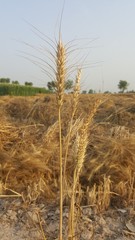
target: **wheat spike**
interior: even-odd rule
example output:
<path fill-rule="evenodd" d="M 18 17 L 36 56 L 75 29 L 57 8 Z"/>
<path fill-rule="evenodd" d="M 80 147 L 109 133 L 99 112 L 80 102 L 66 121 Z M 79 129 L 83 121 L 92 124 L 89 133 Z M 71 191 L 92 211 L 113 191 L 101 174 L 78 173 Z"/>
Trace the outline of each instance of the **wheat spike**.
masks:
<path fill-rule="evenodd" d="M 58 106 L 61 107 L 63 102 L 64 90 L 66 71 L 66 51 L 64 46 L 61 40 L 60 39 L 57 45 L 56 56 L 56 94 L 57 98 Z"/>
<path fill-rule="evenodd" d="M 78 70 L 75 83 L 73 94 L 73 108 L 74 106 L 73 112 L 73 116 L 76 110 L 77 105 L 80 92 L 80 82 L 82 70 L 80 69 L 78 69 Z"/>

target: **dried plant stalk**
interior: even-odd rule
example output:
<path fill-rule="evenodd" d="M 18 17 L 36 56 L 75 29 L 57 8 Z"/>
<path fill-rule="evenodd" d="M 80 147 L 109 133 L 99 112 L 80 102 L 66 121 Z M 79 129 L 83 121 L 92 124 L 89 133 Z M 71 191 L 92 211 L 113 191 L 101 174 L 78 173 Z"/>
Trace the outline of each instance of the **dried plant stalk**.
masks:
<path fill-rule="evenodd" d="M 73 239 L 75 235 L 75 216 L 74 218 L 75 213 L 75 209 L 76 191 L 77 185 L 79 181 L 79 177 L 82 169 L 85 157 L 87 145 L 88 145 L 88 130 L 92 120 L 98 108 L 101 103 L 101 100 L 97 100 L 92 110 L 88 116 L 84 119 L 84 123 L 80 130 L 79 136 L 78 134 L 77 137 L 77 142 L 76 140 L 77 146 L 76 164 L 73 176 L 73 180 L 72 193 L 70 204 L 69 223 L 69 239 Z"/>
<path fill-rule="evenodd" d="M 61 109 L 63 102 L 64 90 L 66 74 L 66 66 L 65 68 L 66 60 L 66 53 L 65 48 L 60 38 L 59 41 L 57 45 L 56 58 L 56 94 L 58 106 L 58 112 L 59 130 L 59 157 L 60 175 L 60 225 L 59 223 L 60 230 L 59 235 L 60 233 L 59 239 L 62 240 L 62 235 L 63 217 L 63 169 L 62 150 L 62 140 L 61 117 Z"/>
<path fill-rule="evenodd" d="M 63 177 L 64 179 L 65 187 L 67 187 L 66 172 L 67 156 L 68 156 L 69 146 L 71 136 L 71 132 L 73 127 L 73 120 L 75 113 L 77 109 L 77 107 L 80 91 L 80 84 L 81 74 L 82 70 L 80 69 L 78 69 L 78 70 L 75 83 L 73 94 L 73 110 L 71 116 L 71 118 L 69 126 L 67 139 L 66 144 L 66 149 L 65 153 L 64 164 Z"/>

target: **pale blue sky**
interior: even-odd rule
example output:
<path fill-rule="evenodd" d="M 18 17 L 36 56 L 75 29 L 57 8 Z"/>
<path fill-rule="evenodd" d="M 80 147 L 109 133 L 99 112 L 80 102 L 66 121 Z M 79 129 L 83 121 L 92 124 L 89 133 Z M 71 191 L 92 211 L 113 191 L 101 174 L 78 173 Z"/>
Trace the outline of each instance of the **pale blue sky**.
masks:
<path fill-rule="evenodd" d="M 86 63 L 94 64 L 90 67 L 83 70 L 82 84 L 82 88 L 87 90 L 91 88 L 97 91 L 102 90 L 118 91 L 117 87 L 119 80 L 127 80 L 129 83 L 129 90 L 135 89 L 135 0 L 66 0 L 64 10 L 62 24 L 62 33 L 64 44 L 73 39 L 88 38 L 83 40 L 75 42 L 75 48 L 89 46 L 88 49 L 79 50 L 79 54 L 75 52 L 75 59 L 88 55 L 87 58 Z M 25 22 L 25 20 L 31 23 L 46 35 L 53 38 L 58 34 L 60 14 L 64 0 L 0 0 L 0 12 L 1 16 L 0 27 L 1 34 L 0 41 L 0 77 L 8 77 L 12 80 L 17 80 L 21 83 L 28 81 L 32 81 L 35 86 L 46 86 L 46 84 L 49 80 L 47 76 L 36 66 L 22 57 L 18 56 L 24 54 L 18 52 L 24 51 L 38 56 L 38 52 L 37 52 L 23 44 L 23 41 L 35 46 L 45 45 L 45 43 L 33 33 L 31 26 Z M 98 38 L 94 42 L 88 45 L 89 39 Z M 100 63 L 98 65 L 94 65 L 95 61 Z"/>

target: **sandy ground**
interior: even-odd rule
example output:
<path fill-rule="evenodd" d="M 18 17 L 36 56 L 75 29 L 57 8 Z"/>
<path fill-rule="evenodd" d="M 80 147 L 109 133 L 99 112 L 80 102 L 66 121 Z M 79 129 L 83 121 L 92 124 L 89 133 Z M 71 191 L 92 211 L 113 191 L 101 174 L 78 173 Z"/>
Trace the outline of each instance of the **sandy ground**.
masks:
<path fill-rule="evenodd" d="M 34 240 L 32 239 L 40 240 L 44 239 L 42 232 L 42 228 L 44 232 L 47 240 L 58 239 L 59 225 L 59 208 L 54 205 L 46 205 L 42 203 L 36 204 L 32 204 L 28 206 L 19 199 L 7 199 L 3 198 L 5 199 L 0 199 L 0 240 Z M 91 207 L 87 206 L 82 206 L 79 211 L 78 227 L 76 233 L 77 239 L 82 240 L 91 240 L 89 239 L 98 240 L 131 240 L 135 239 L 135 212 L 132 208 L 116 209 L 110 209 L 103 213 L 96 213 Z M 65 240 L 67 239 L 68 223 L 68 208 L 64 206 L 63 221 L 63 235 Z"/>

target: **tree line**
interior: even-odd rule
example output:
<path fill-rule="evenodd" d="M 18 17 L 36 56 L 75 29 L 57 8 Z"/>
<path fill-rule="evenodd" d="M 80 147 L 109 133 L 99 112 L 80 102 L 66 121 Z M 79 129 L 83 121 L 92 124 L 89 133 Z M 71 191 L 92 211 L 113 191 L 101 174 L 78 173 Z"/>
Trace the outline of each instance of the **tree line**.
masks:
<path fill-rule="evenodd" d="M 0 83 L 3 83 L 7 84 L 11 83 L 12 84 L 19 85 L 20 84 L 19 81 L 16 80 L 11 82 L 10 78 L 0 78 Z M 27 86 L 33 86 L 33 83 L 31 82 L 25 82 L 24 85 Z"/>
<path fill-rule="evenodd" d="M 129 83 L 125 80 L 120 80 L 118 84 L 118 89 L 121 91 L 118 93 L 124 93 L 127 89 L 129 85 Z M 48 82 L 47 85 L 48 89 L 53 92 L 55 91 L 56 87 L 56 82 L 54 81 L 50 81 L 52 82 Z M 67 80 L 65 83 L 65 90 L 72 90 L 73 88 L 73 81 L 71 80 Z M 89 91 L 83 90 L 82 93 L 84 94 L 89 93 L 87 94 L 92 94 L 96 93 L 96 91 L 92 89 L 87 90 Z M 107 92 L 103 92 L 106 93 L 110 93 L 109 91 L 105 91 Z M 134 92 L 133 90 L 130 92 Z"/>
<path fill-rule="evenodd" d="M 127 89 L 129 85 L 129 83 L 125 80 L 120 80 L 117 86 L 120 91 L 119 93 L 124 93 Z M 15 80 L 16 81 L 11 81 L 10 78 L 0 78 L 0 84 L 9 84 L 11 83 L 13 85 L 20 85 L 19 81 Z M 57 85 L 56 87 L 56 82 L 54 81 L 50 81 L 47 83 L 47 87 L 50 93 L 51 92 L 55 92 Z M 65 90 L 67 91 L 71 91 L 73 90 L 73 86 L 74 84 L 72 80 L 67 80 L 65 83 Z M 84 94 L 89 93 L 87 94 L 92 94 L 96 93 L 96 91 L 92 89 L 87 90 L 89 91 L 83 90 L 82 93 Z M 26 86 L 33 87 L 33 83 L 31 82 L 27 82 L 27 81 L 23 84 Z M 110 93 L 109 91 L 105 91 L 107 92 L 103 92 L 106 93 Z M 134 90 L 133 90 L 129 92 L 134 92 Z"/>

